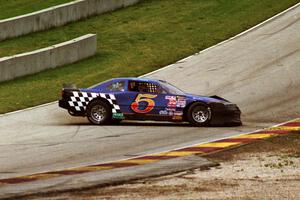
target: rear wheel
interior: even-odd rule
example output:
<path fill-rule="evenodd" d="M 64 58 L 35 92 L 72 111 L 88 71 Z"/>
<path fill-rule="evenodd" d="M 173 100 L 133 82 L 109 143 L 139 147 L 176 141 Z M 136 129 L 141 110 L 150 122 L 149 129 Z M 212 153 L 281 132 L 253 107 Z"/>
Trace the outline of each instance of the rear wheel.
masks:
<path fill-rule="evenodd" d="M 189 122 L 194 125 L 197 126 L 203 126 L 208 125 L 211 119 L 211 111 L 209 107 L 203 104 L 199 103 L 194 103 L 196 104 L 191 105 L 189 109 L 188 110 L 187 117 Z"/>
<path fill-rule="evenodd" d="M 91 102 L 90 102 L 88 106 L 87 107 L 87 117 L 90 122 L 97 125 L 107 124 L 107 123 L 111 122 L 112 116 L 112 111 L 110 106 L 106 103 L 100 100 L 96 100 Z"/>

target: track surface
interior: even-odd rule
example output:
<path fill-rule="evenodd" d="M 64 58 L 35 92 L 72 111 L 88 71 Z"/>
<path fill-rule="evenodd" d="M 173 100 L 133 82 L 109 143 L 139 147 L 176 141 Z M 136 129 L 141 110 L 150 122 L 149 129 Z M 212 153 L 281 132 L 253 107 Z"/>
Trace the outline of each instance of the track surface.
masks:
<path fill-rule="evenodd" d="M 191 93 L 203 94 L 207 95 L 214 94 L 224 97 L 238 104 L 243 112 L 243 120 L 245 125 L 241 127 L 225 128 L 197 128 L 184 125 L 165 123 L 135 123 L 129 122 L 116 126 L 91 126 L 86 119 L 69 117 L 67 113 L 53 104 L 25 111 L 0 116 L 0 179 L 47 171 L 57 170 L 85 165 L 98 164 L 104 162 L 128 158 L 134 156 L 163 151 L 201 142 L 205 142 L 254 130 L 292 119 L 300 116 L 300 10 L 300 5 L 294 9 L 259 28 L 253 30 L 242 36 L 179 62 L 169 67 L 149 75 L 149 77 L 164 79 Z"/>

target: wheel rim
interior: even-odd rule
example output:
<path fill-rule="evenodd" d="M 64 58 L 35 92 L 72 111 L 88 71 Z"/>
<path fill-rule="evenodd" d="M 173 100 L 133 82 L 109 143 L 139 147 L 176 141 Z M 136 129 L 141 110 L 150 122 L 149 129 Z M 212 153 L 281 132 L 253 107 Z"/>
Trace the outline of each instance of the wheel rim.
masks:
<path fill-rule="evenodd" d="M 106 116 L 106 110 L 103 106 L 99 105 L 94 106 L 91 110 L 91 116 L 94 121 L 99 122 L 103 121 Z"/>
<path fill-rule="evenodd" d="M 210 113 L 208 109 L 198 108 L 196 109 L 192 112 L 192 116 L 195 121 L 199 123 L 203 123 L 207 121 L 209 119 L 210 115 Z"/>

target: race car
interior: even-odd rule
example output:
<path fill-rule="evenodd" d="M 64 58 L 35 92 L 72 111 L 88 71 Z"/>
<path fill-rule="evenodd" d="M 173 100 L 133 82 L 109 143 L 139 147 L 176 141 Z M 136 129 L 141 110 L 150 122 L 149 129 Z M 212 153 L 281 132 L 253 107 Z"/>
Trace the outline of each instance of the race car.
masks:
<path fill-rule="evenodd" d="M 232 103 L 227 100 L 217 96 L 204 96 L 189 94 L 184 92 L 166 81 L 142 78 L 117 78 L 105 81 L 89 89 L 78 89 L 74 86 L 69 87 L 65 86 L 62 91 L 62 98 L 59 102 L 59 106 L 68 110 L 69 114 L 73 116 L 80 116 L 87 117 L 92 124 L 100 125 L 119 122 L 123 120 L 145 120 L 183 122 L 188 122 L 195 126 L 222 125 L 241 125 L 241 112 L 237 105 Z"/>

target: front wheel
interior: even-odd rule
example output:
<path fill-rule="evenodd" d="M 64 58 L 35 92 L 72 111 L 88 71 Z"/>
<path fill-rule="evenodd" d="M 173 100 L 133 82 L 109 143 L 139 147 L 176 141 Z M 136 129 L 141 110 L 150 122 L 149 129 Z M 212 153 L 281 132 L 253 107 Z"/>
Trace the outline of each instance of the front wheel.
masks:
<path fill-rule="evenodd" d="M 209 107 L 203 104 L 199 103 L 194 103 L 188 110 L 187 117 L 189 122 L 194 125 L 197 126 L 204 126 L 208 125 L 211 119 L 211 111 Z"/>
<path fill-rule="evenodd" d="M 88 106 L 87 107 L 87 117 L 90 122 L 94 124 L 99 125 L 106 124 L 110 122 L 112 118 L 112 111 L 109 105 L 106 103 L 100 100 L 96 100 L 91 102 L 90 102 Z"/>

